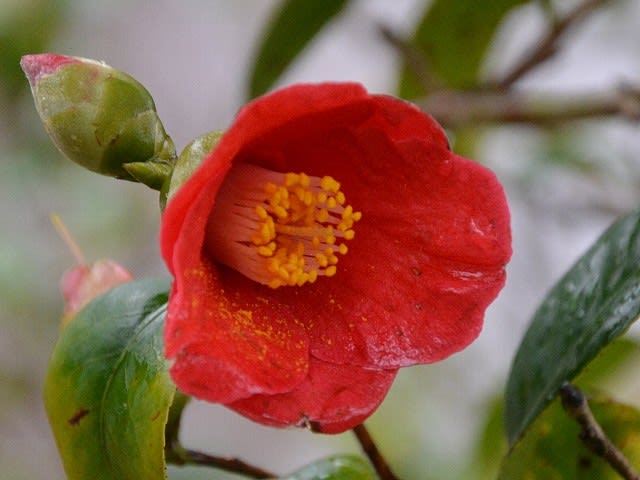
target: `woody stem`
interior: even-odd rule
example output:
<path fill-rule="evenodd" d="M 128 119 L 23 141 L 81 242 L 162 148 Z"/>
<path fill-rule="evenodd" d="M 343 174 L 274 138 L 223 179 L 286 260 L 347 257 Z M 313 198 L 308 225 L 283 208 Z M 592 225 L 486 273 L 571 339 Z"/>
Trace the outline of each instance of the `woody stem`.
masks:
<path fill-rule="evenodd" d="M 559 392 L 563 407 L 570 417 L 572 417 L 581 427 L 581 431 L 579 437 L 585 446 L 595 454 L 603 458 L 620 476 L 626 480 L 640 480 L 640 476 L 633 468 L 626 457 L 622 453 L 611 441 L 606 435 L 591 412 L 587 401 L 582 391 L 567 381 L 561 387 Z"/>
<path fill-rule="evenodd" d="M 562 38 L 569 29 L 587 18 L 591 14 L 603 6 L 608 0 L 586 0 L 577 6 L 563 17 L 557 19 L 553 19 L 546 35 L 540 38 L 536 46 L 517 64 L 499 81 L 493 87 L 503 90 L 508 88 L 525 75 L 554 56 L 559 48 L 559 43 Z"/>
<path fill-rule="evenodd" d="M 364 424 L 360 424 L 352 429 L 362 449 L 369 459 L 381 480 L 399 480 L 392 471 L 370 435 Z"/>
<path fill-rule="evenodd" d="M 215 468 L 229 472 L 243 475 L 250 478 L 261 479 L 277 478 L 277 475 L 266 470 L 249 464 L 239 459 L 215 456 L 189 449 L 185 449 L 179 445 L 174 445 L 171 450 L 167 451 L 167 461 L 179 465 L 201 465 Z"/>
<path fill-rule="evenodd" d="M 524 124 L 544 126 L 550 126 L 572 121 L 594 119 L 616 116 L 636 122 L 640 116 L 640 88 L 626 86 L 609 91 L 594 91 L 587 94 L 567 95 L 540 94 L 516 92 L 482 91 L 471 92 L 457 91 L 438 91 L 416 102 L 422 110 L 428 112 L 443 125 L 450 128 L 456 128 L 481 124 Z"/>

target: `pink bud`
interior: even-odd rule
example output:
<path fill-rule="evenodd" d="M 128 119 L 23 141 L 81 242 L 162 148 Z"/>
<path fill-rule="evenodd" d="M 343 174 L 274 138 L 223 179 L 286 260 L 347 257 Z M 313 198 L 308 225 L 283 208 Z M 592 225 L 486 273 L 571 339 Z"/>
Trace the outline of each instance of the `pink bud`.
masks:
<path fill-rule="evenodd" d="M 71 268 L 64 273 L 60 283 L 62 293 L 66 303 L 62 323 L 64 329 L 68 324 L 85 305 L 98 296 L 115 286 L 133 279 L 132 275 L 125 269 L 114 261 L 104 259 L 96 262 L 91 266 L 85 265 L 79 265 Z"/>

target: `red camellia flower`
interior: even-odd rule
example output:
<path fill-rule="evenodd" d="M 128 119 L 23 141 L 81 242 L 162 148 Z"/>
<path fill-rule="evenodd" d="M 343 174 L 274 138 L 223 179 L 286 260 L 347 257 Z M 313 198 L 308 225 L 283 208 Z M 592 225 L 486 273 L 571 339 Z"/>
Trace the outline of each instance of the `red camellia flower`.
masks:
<path fill-rule="evenodd" d="M 370 95 L 358 84 L 294 85 L 248 103 L 192 176 L 170 199 L 162 220 L 161 251 L 175 279 L 170 296 L 165 334 L 167 358 L 174 360 L 170 371 L 180 390 L 200 398 L 220 403 L 260 423 L 276 426 L 297 425 L 328 433 L 341 432 L 362 422 L 383 400 L 400 366 L 438 361 L 465 347 L 480 334 L 484 311 L 505 283 L 505 266 L 511 255 L 509 214 L 504 192 L 492 171 L 452 153 L 440 126 L 413 105 L 387 96 Z"/>

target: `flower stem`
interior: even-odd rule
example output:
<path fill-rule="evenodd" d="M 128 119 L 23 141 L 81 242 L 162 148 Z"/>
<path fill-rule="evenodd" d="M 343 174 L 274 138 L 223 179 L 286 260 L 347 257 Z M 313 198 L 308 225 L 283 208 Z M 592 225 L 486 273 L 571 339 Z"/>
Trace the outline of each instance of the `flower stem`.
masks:
<path fill-rule="evenodd" d="M 381 480 L 399 480 L 392 471 L 376 445 L 370 435 L 364 424 L 360 424 L 352 429 L 362 449 L 371 462 Z"/>
<path fill-rule="evenodd" d="M 257 479 L 263 479 L 276 478 L 277 475 L 261 468 L 249 464 L 237 458 L 232 458 L 213 456 L 208 454 L 193 450 L 181 448 L 174 448 L 170 455 L 167 455 L 169 462 L 179 465 L 198 465 L 211 467 Z"/>
<path fill-rule="evenodd" d="M 570 417 L 574 418 L 582 428 L 579 437 L 588 449 L 608 462 L 610 466 L 626 480 L 640 480 L 640 475 L 638 475 L 622 452 L 611 442 L 602 429 L 593 415 L 583 392 L 571 383 L 567 382 L 560 387 L 559 392 L 563 407 Z"/>

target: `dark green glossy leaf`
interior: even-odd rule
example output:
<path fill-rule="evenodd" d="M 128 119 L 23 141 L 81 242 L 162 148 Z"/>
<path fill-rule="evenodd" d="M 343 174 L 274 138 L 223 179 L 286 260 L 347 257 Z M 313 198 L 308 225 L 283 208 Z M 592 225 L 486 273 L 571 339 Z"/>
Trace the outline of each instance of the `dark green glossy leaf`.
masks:
<path fill-rule="evenodd" d="M 45 406 L 62 460 L 69 480 L 130 480 L 157 480 L 165 477 L 164 452 L 164 436 L 168 413 L 175 390 L 169 376 L 163 352 L 163 328 L 169 282 L 165 280 L 140 280 L 126 283 L 113 289 L 88 304 L 65 329 L 53 353 L 47 374 L 44 394 Z"/>
<path fill-rule="evenodd" d="M 494 0 L 487 2 L 479 2 L 475 0 L 435 0 L 425 14 L 418 27 L 411 42 L 419 52 L 423 52 L 425 57 L 425 65 L 431 75 L 446 86 L 454 88 L 468 88 L 476 85 L 480 69 L 497 27 L 505 16 L 511 9 L 529 0 Z M 427 93 L 415 73 L 404 67 L 398 93 L 404 98 L 416 98 Z"/>
<path fill-rule="evenodd" d="M 559 401 L 555 402 L 539 416 L 522 439 L 513 449 L 503 463 L 498 480 L 619 480 L 619 476 L 604 460 L 587 450 L 579 438 L 579 425 L 564 412 Z M 623 453 L 632 464 L 640 465 L 640 412 L 632 407 L 614 402 L 603 397 L 589 399 L 590 407 L 595 417 L 609 438 Z"/>
<path fill-rule="evenodd" d="M 507 385 L 505 397 L 505 418 L 507 434 L 512 446 L 515 442 L 555 396 L 559 387 L 564 381 L 573 379 L 606 346 L 622 334 L 640 314 L 640 213 L 636 212 L 621 219 L 612 225 L 604 234 L 553 288 L 535 314 L 514 359 Z"/>
<path fill-rule="evenodd" d="M 374 480 L 377 478 L 368 463 L 363 459 L 357 456 L 347 455 L 340 455 L 327 458 L 306 466 L 289 476 L 283 478 L 280 480 Z"/>
<path fill-rule="evenodd" d="M 285 0 L 279 10 L 272 19 L 260 46 L 250 77 L 249 94 L 251 98 L 258 96 L 266 92 L 275 82 L 295 58 L 324 26 L 346 6 L 349 0 Z"/>

